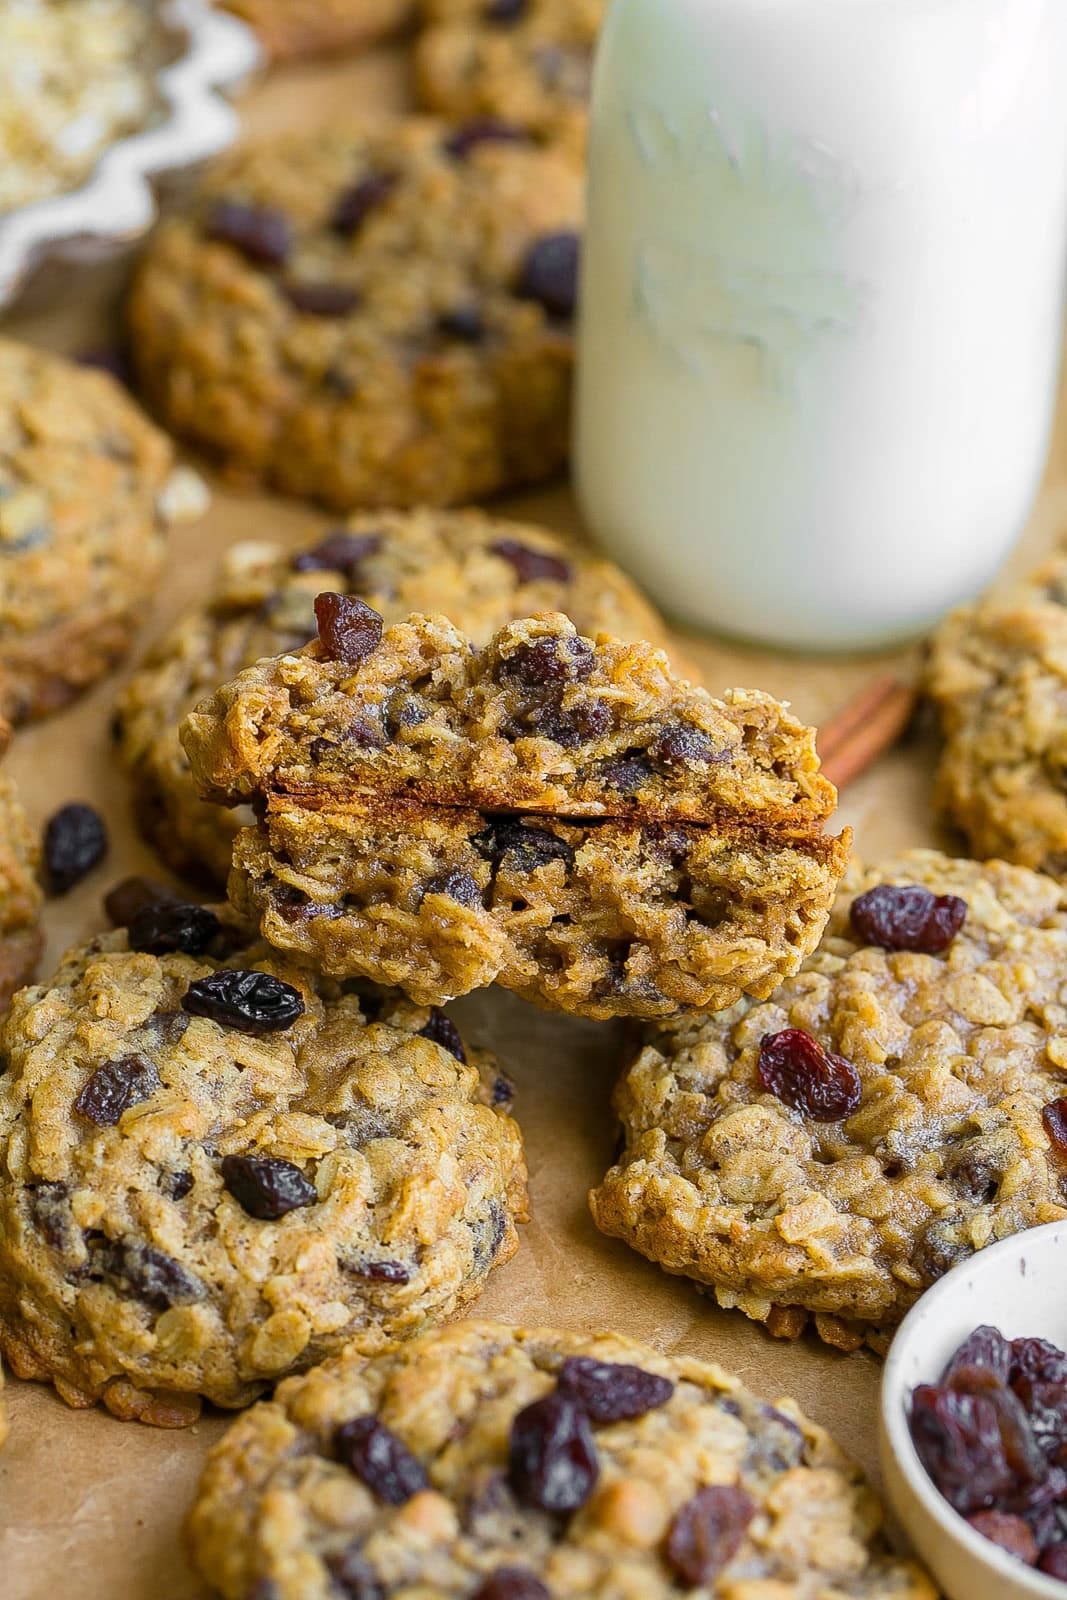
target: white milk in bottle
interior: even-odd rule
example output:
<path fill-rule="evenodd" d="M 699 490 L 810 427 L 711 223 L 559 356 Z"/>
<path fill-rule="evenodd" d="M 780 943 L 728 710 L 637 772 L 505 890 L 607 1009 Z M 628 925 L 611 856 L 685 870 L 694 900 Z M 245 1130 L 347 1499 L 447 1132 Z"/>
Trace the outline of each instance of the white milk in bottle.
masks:
<path fill-rule="evenodd" d="M 579 494 L 593 533 L 677 618 L 780 645 L 815 649 L 873 646 L 915 633 L 988 582 L 1023 527 L 1045 462 L 1058 371 L 1067 239 L 1067 0 L 612 0 L 594 73 L 589 206 L 581 295 L 576 451 Z"/>

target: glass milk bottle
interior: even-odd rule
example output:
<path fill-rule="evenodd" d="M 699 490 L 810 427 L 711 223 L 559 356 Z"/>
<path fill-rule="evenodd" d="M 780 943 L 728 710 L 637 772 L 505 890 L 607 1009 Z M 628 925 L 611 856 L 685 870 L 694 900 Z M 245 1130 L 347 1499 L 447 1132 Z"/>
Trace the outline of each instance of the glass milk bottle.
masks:
<path fill-rule="evenodd" d="M 677 618 L 786 647 L 850 649 L 914 635 L 989 581 L 1026 522 L 1046 457 L 1060 352 L 1067 231 L 1067 0 L 612 0 L 594 74 L 588 227 L 584 249 L 576 434 L 578 492 L 594 536 Z"/>

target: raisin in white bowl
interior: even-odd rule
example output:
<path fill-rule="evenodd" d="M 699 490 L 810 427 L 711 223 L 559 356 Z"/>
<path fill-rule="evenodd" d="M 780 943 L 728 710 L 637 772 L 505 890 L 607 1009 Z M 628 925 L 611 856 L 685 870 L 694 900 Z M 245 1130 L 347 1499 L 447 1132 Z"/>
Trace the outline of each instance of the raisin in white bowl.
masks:
<path fill-rule="evenodd" d="M 926 1471 L 913 1444 L 908 1419 L 912 1392 L 918 1384 L 936 1383 L 958 1347 L 982 1324 L 992 1324 L 1008 1339 L 1040 1337 L 1067 1351 L 1067 1223 L 1056 1221 L 988 1247 L 952 1270 L 923 1295 L 896 1332 L 885 1366 L 881 1392 L 880 1451 L 888 1501 L 901 1530 L 949 1600 L 1067 1600 L 1067 1581 L 1048 1576 L 1016 1559 L 971 1528 L 942 1495 Z"/>

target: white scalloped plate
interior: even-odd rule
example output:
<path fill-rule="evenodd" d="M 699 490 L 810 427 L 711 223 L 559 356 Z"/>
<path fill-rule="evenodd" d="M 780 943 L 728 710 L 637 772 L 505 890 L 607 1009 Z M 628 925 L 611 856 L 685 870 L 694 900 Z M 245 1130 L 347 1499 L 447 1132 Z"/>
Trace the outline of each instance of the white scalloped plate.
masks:
<path fill-rule="evenodd" d="M 186 52 L 156 74 L 156 88 L 164 110 L 160 122 L 107 148 L 86 184 L 77 190 L 27 206 L 0 217 L 0 307 L 11 302 L 26 285 L 31 274 L 47 257 L 96 259 L 129 245 L 152 225 L 158 207 L 149 178 L 195 165 L 229 146 L 240 127 L 236 113 L 217 91 L 246 79 L 262 62 L 262 51 L 252 31 L 235 17 L 212 10 L 206 0 L 167 0 L 159 9 L 166 29 L 188 39 Z"/>

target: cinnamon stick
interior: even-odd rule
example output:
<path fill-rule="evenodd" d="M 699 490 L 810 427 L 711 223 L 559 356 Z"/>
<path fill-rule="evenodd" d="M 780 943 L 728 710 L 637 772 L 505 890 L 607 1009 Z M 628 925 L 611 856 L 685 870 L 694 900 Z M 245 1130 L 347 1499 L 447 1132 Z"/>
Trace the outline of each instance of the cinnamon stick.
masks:
<path fill-rule="evenodd" d="M 840 791 L 861 775 L 896 743 L 906 728 L 913 714 L 917 695 L 914 687 L 890 676 L 883 676 L 859 692 L 820 731 L 818 742 L 823 772 Z"/>

